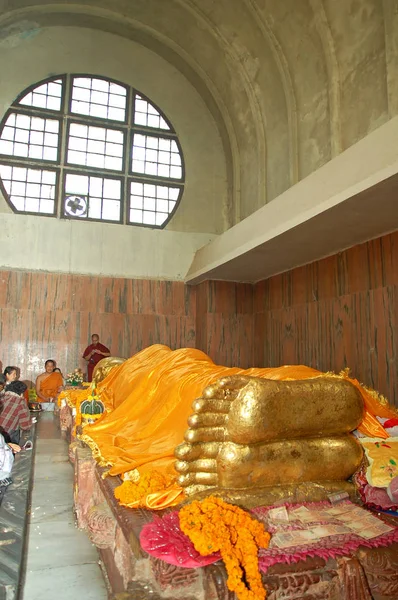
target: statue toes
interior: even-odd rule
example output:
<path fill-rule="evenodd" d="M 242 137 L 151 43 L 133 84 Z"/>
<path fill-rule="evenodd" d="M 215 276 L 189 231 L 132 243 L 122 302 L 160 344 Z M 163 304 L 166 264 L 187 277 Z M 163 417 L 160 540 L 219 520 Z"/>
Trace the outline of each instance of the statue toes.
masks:
<path fill-rule="evenodd" d="M 248 384 L 253 378 L 248 376 L 240 375 L 232 375 L 234 376 L 225 377 L 221 378 L 217 383 L 222 390 L 224 390 L 224 394 L 227 392 L 231 393 L 237 392 Z"/>
<path fill-rule="evenodd" d="M 217 442 L 212 442 L 192 444 L 185 442 L 176 447 L 174 454 L 181 461 L 192 461 L 196 460 L 200 458 L 214 458 L 218 455 L 220 448 L 220 444 Z"/>
<path fill-rule="evenodd" d="M 202 458 L 191 462 L 187 461 L 182 461 L 180 460 L 175 462 L 175 468 L 180 474 L 195 473 L 199 473 L 203 472 L 206 473 L 217 473 L 217 464 L 215 459 Z"/>
<path fill-rule="evenodd" d="M 191 472 L 184 474 L 180 474 L 177 479 L 177 483 L 182 487 L 186 487 L 194 485 L 199 485 L 216 486 L 217 484 L 218 478 L 216 473 L 198 472 L 196 473 Z"/>
<path fill-rule="evenodd" d="M 230 410 L 232 397 L 226 400 L 220 399 L 197 398 L 192 405 L 192 410 L 196 413 L 204 413 L 202 412 L 211 413 L 223 413 L 227 414 Z"/>
<path fill-rule="evenodd" d="M 193 429 L 204 428 L 223 427 L 226 423 L 226 414 L 208 413 L 197 413 L 192 415 L 188 419 L 188 423 L 189 427 Z"/>
<path fill-rule="evenodd" d="M 205 388 L 202 393 L 203 397 L 209 399 L 223 399 L 225 394 L 224 390 L 220 387 L 218 382 L 215 383 L 210 385 Z"/>
<path fill-rule="evenodd" d="M 222 427 L 213 426 L 215 427 L 200 427 L 193 429 L 188 429 L 184 436 L 186 441 L 190 443 L 207 442 L 223 442 L 225 438 L 225 427 L 221 426 Z"/>

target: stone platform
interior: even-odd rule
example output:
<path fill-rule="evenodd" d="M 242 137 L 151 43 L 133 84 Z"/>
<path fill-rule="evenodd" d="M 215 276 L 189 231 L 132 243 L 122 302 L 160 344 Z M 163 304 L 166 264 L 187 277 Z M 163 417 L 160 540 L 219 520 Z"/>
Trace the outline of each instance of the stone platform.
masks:
<path fill-rule="evenodd" d="M 92 542 L 97 546 L 107 574 L 111 600 L 122 600 L 233 600 L 236 596 L 226 588 L 226 574 L 222 562 L 199 569 L 185 569 L 169 565 L 142 552 L 139 541 L 139 535 L 143 525 L 152 519 L 152 512 L 141 509 L 132 510 L 121 507 L 114 498 L 113 490 L 121 482 L 116 478 L 102 478 L 104 471 L 95 463 L 88 448 L 75 441 L 71 445 L 70 457 L 75 467 L 75 508 L 78 526 L 86 530 Z M 398 600 L 398 543 L 389 547 L 377 549 L 360 548 L 353 556 L 327 561 L 320 558 L 311 558 L 292 565 L 274 565 L 263 578 L 270 600 Z M 394 519 L 387 517 L 393 523 Z"/>

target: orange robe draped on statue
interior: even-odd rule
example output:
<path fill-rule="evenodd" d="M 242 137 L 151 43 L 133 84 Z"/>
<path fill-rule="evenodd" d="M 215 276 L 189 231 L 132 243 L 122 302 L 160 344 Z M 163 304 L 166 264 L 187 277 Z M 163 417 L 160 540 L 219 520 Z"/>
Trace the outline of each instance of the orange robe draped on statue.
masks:
<path fill-rule="evenodd" d="M 41 380 L 40 385 L 40 392 L 45 398 L 49 400 L 51 398 L 55 399 L 59 392 L 59 388 L 63 386 L 63 378 L 59 372 L 54 372 L 50 374 L 46 378 Z"/>
<path fill-rule="evenodd" d="M 252 368 L 246 370 L 215 365 L 209 357 L 199 350 L 188 348 L 173 351 L 163 345 L 155 345 L 147 348 L 112 370 L 106 379 L 98 386 L 97 391 L 108 412 L 94 424 L 85 426 L 82 438 L 91 448 L 95 457 L 104 465 L 110 466 L 109 475 L 118 475 L 137 468 L 140 473 L 156 470 L 164 474 L 174 474 L 174 448 L 182 442 L 188 426 L 187 420 L 192 411 L 192 401 L 201 396 L 204 388 L 222 377 L 238 374 L 273 379 L 306 379 L 325 375 L 314 369 L 303 366 L 287 366 L 276 368 Z M 366 412 L 362 425 L 366 434 L 387 438 L 387 434 L 374 415 L 389 417 L 397 416 L 397 411 L 379 401 L 355 380 L 349 379 L 363 395 Z"/>

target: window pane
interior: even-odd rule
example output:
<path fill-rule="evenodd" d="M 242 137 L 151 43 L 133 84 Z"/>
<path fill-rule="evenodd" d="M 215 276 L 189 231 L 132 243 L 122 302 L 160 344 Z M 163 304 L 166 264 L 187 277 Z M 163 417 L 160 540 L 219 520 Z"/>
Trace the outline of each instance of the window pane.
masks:
<path fill-rule="evenodd" d="M 58 111 L 61 109 L 61 104 L 63 89 L 63 85 L 62 80 L 59 79 L 52 82 L 46 83 L 36 87 L 30 92 L 25 95 L 19 102 L 20 105 L 41 108 Z"/>
<path fill-rule="evenodd" d="M 145 211 L 144 209 L 143 214 L 143 223 L 146 224 L 151 225 L 155 225 L 156 223 L 156 217 L 154 212 Z"/>
<path fill-rule="evenodd" d="M 153 105 L 139 95 L 137 93 L 135 97 L 134 114 L 134 124 L 138 125 L 142 125 L 158 129 L 169 130 L 171 129 L 164 119 L 161 114 Z"/>
<path fill-rule="evenodd" d="M 90 197 L 89 210 L 88 217 L 92 219 L 101 219 L 102 199 L 99 197 Z"/>
<path fill-rule="evenodd" d="M 160 185 L 130 181 L 130 190 L 129 223 L 142 223 L 159 227 L 163 225 L 173 211 L 176 204 L 175 200 L 179 197 L 181 188 L 173 186 Z"/>
<path fill-rule="evenodd" d="M 131 211 L 130 209 L 130 223 L 133 223 L 142 224 L 143 220 L 143 215 L 142 210 L 136 210 L 132 209 Z"/>
<path fill-rule="evenodd" d="M 133 172 L 160 177 L 178 179 L 182 179 L 182 167 L 174 167 L 171 165 L 181 165 L 181 159 L 178 147 L 174 140 L 170 140 L 151 136 L 145 136 L 141 134 L 133 134 L 132 159 L 131 167 Z"/>
<path fill-rule="evenodd" d="M 102 79 L 74 77 L 72 87 L 72 98 L 71 109 L 73 113 L 104 119 L 109 119 L 122 122 L 126 121 L 126 112 L 127 90 L 124 86 L 114 84 Z"/>
<path fill-rule="evenodd" d="M 28 157 L 34 159 L 53 160 L 57 160 L 58 150 L 58 139 L 59 121 L 48 119 L 17 114 L 19 115 L 9 115 L 0 139 L 0 152 L 9 156 L 22 157 Z M 57 133 L 47 134 L 44 137 L 44 130 L 49 123 L 51 123 L 51 128 Z M 11 116 L 15 118 L 10 119 Z"/>
<path fill-rule="evenodd" d="M 66 176 L 66 182 L 65 189 L 68 194 L 74 194 L 86 196 L 88 195 L 88 191 L 89 179 L 86 175 L 69 174 L 69 172 Z"/>
<path fill-rule="evenodd" d="M 67 173 L 65 178 L 64 201 L 64 215 L 71 217 L 93 219 L 101 219 L 115 221 L 120 221 L 121 215 L 121 193 L 122 187 L 120 179 L 112 179 L 104 177 L 72 173 Z"/>
<path fill-rule="evenodd" d="M 26 212 L 32 212 L 40 214 L 54 214 L 55 210 L 56 182 L 56 172 L 32 168 L 23 168 L 0 164 L 0 175 L 9 200 L 16 210 Z"/>
<path fill-rule="evenodd" d="M 121 195 L 121 187 L 120 180 L 116 180 L 108 179 L 109 180 L 104 180 L 104 197 L 105 197 L 109 199 L 120 199 Z"/>
<path fill-rule="evenodd" d="M 162 226 L 167 219 L 169 214 L 165 213 L 158 212 L 157 214 L 156 212 L 156 225 L 161 226 Z"/>
<path fill-rule="evenodd" d="M 108 220 L 118 221 L 120 218 L 120 202 L 112 200 L 108 200 L 104 199 L 103 203 L 102 218 Z"/>
<path fill-rule="evenodd" d="M 89 166 L 97 168 L 121 171 L 123 167 L 124 137 L 122 131 L 113 130 L 105 128 L 84 126 L 76 123 L 71 123 L 69 132 L 67 157 L 68 163 Z M 113 141 L 110 144 L 103 141 L 109 139 Z"/>

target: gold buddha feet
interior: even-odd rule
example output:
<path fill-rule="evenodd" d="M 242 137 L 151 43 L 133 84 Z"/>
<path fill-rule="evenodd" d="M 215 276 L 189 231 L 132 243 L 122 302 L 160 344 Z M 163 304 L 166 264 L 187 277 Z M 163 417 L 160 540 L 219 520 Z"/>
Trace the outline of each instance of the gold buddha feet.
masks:
<path fill-rule="evenodd" d="M 179 474 L 178 482 L 189 493 L 212 488 L 249 490 L 270 486 L 281 486 L 306 482 L 344 481 L 354 473 L 362 460 L 362 450 L 355 438 L 348 433 L 360 423 L 363 413 L 362 399 L 357 389 L 349 381 L 325 377 L 298 381 L 276 381 L 250 377 L 234 376 L 222 379 L 205 389 L 202 397 L 193 403 L 194 414 L 188 420 L 189 428 L 185 436 L 185 442 L 176 448 L 175 454 L 178 459 L 175 466 Z"/>

